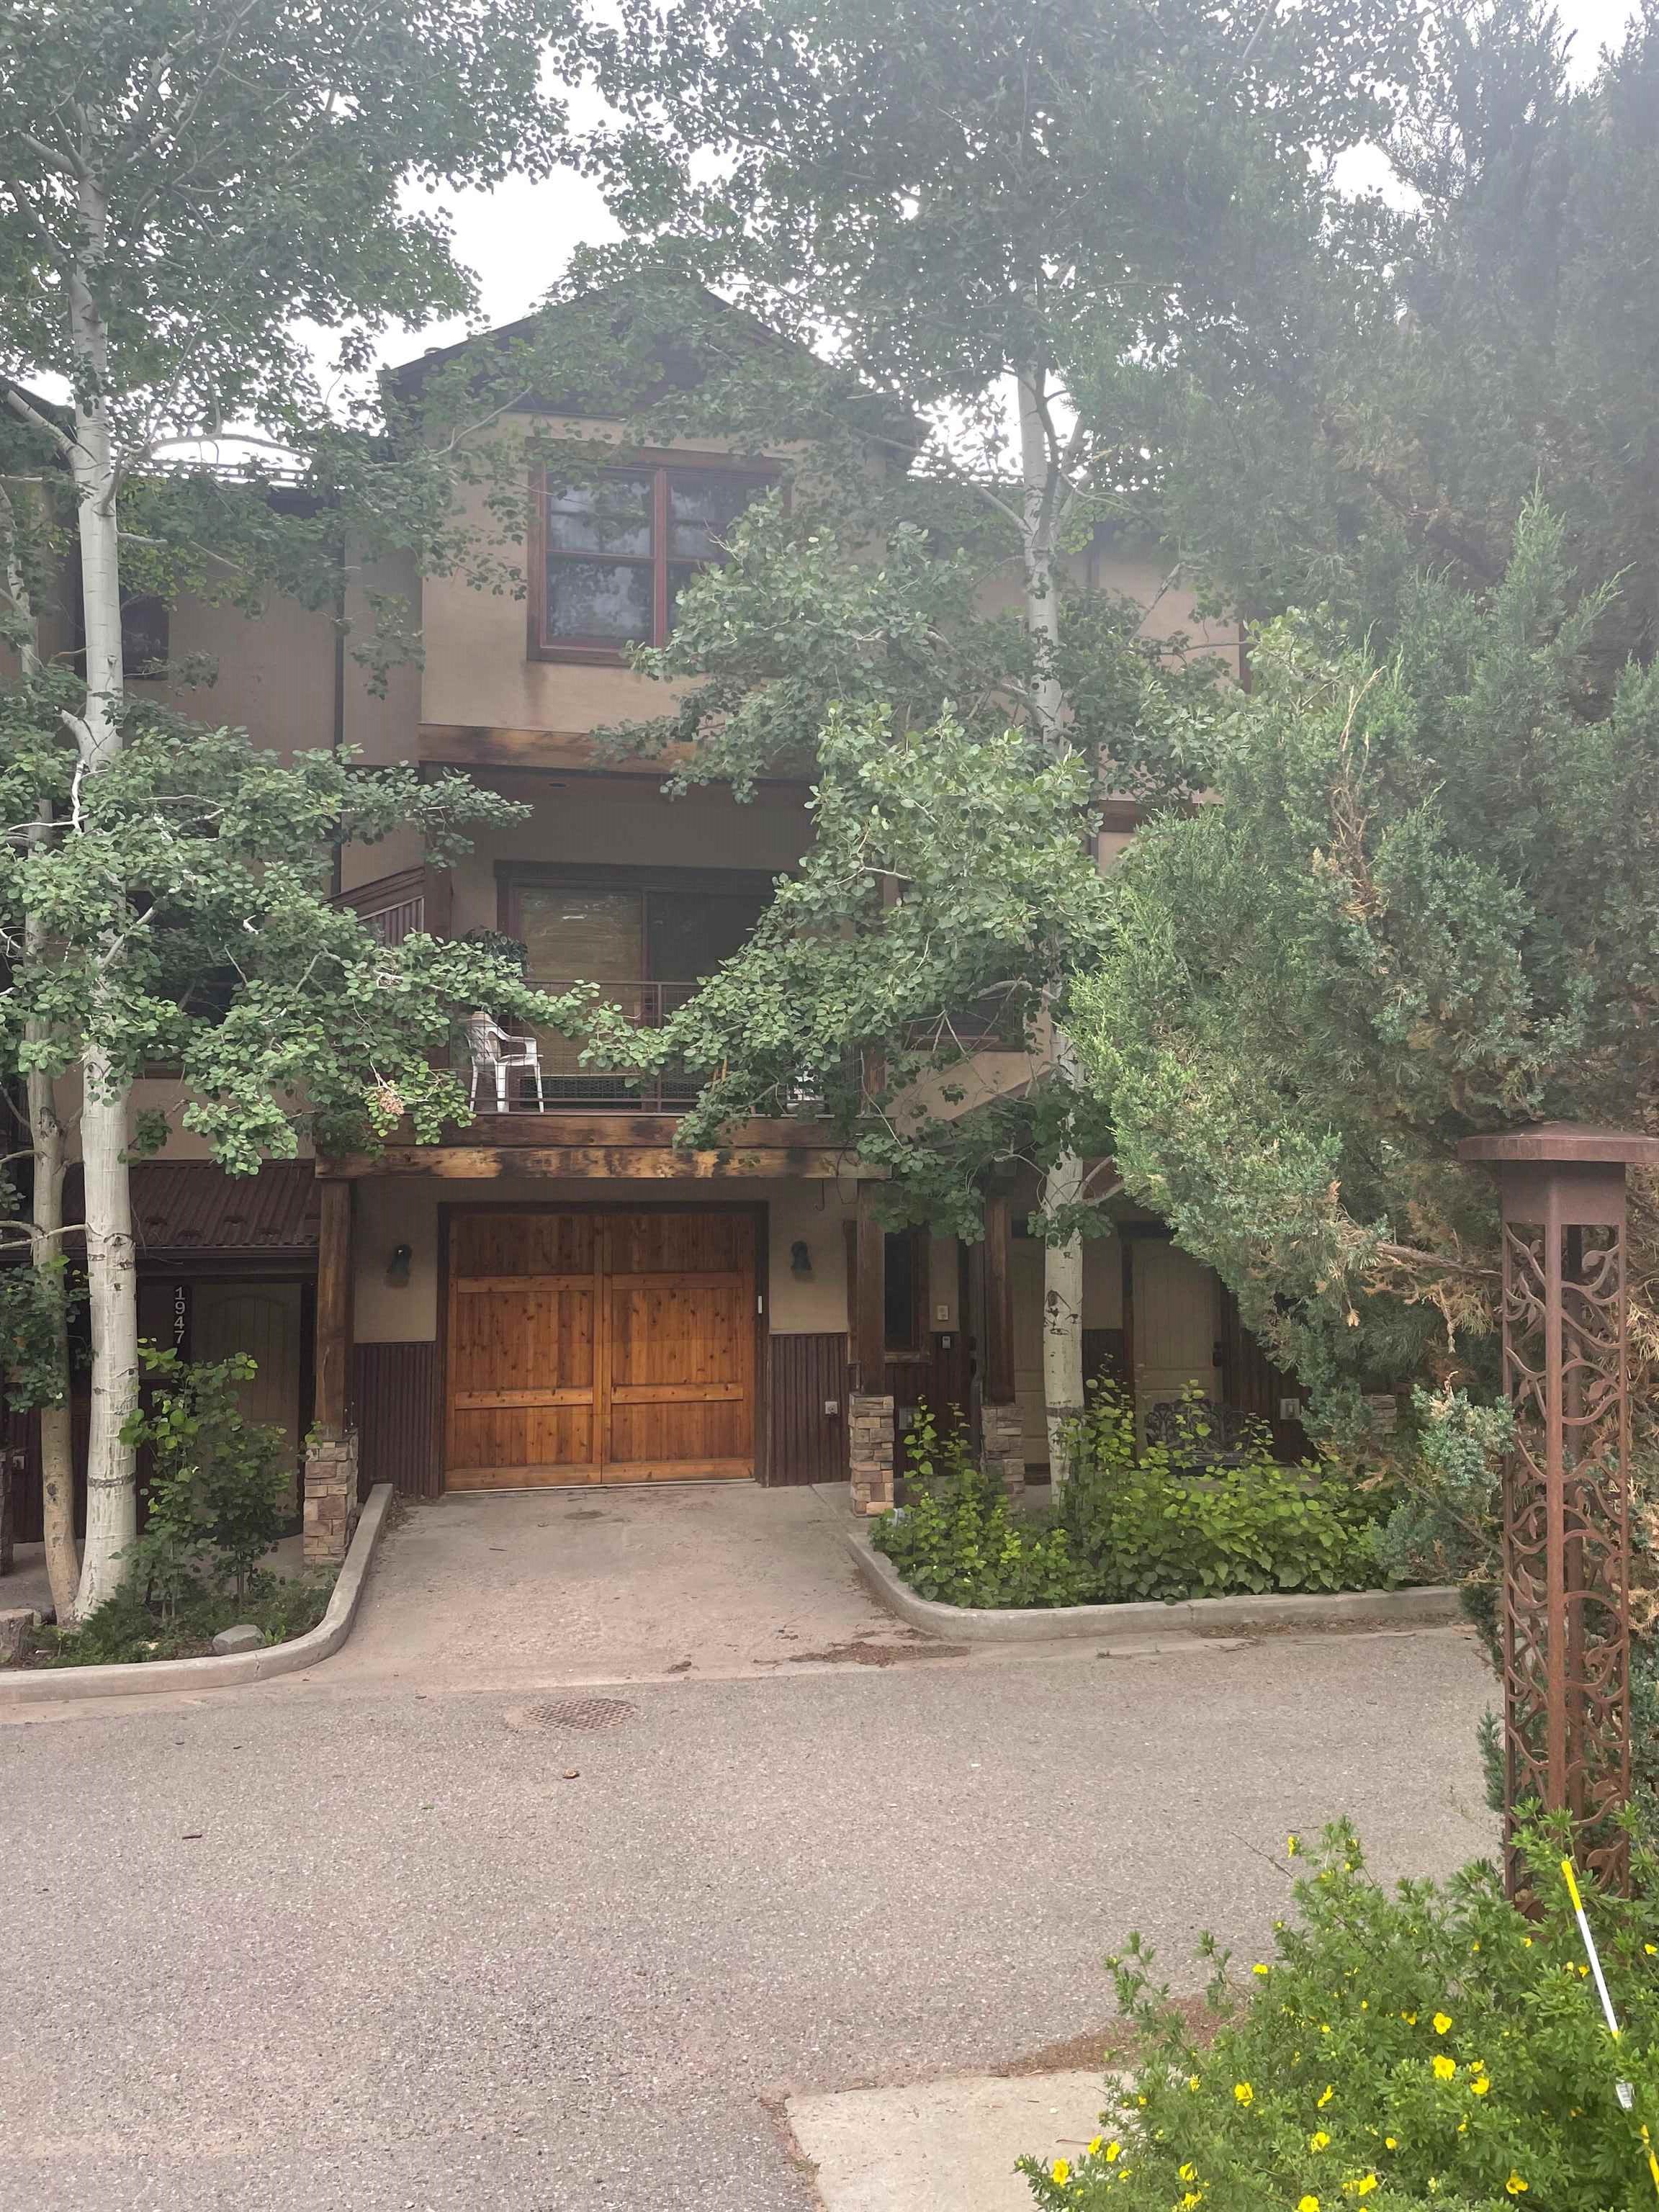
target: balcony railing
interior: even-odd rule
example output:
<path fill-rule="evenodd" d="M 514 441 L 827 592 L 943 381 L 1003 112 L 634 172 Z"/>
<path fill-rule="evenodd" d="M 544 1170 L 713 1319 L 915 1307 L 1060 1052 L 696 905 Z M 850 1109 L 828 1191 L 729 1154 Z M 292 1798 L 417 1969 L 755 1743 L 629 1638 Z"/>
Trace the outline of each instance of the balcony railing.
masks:
<path fill-rule="evenodd" d="M 509 1112 L 618 1110 L 649 1113 L 680 1113 L 694 1103 L 702 1083 L 693 1073 L 586 1066 L 581 1064 L 582 1043 L 553 1032 L 538 1032 L 540 1066 L 539 1092 L 534 1073 L 513 1072 L 509 1083 Z M 696 981 L 604 982 L 601 997 L 638 1030 L 657 1030 L 700 989 Z M 532 987 L 556 998 L 576 988 L 576 978 L 529 977 Z"/>

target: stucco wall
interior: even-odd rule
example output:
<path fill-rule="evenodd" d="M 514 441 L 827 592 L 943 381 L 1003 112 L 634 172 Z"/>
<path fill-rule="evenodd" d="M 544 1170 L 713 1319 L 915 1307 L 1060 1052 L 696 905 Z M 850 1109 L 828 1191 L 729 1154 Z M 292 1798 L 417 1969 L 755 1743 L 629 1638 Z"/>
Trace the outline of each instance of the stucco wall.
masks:
<path fill-rule="evenodd" d="M 576 1202 L 626 1208 L 632 1203 L 696 1205 L 714 1197 L 728 1202 L 767 1202 L 769 1211 L 769 1325 L 773 1334 L 809 1334 L 844 1329 L 846 1323 L 846 1222 L 852 1215 L 853 1193 L 831 1182 L 732 1179 L 714 1192 L 653 1181 L 566 1182 L 526 1177 L 465 1182 L 422 1178 L 363 1180 L 356 1187 L 354 1333 L 359 1342 L 432 1340 L 438 1333 L 439 1207 L 515 1201 L 529 1206 Z M 409 1283 L 398 1288 L 386 1280 L 392 1253 L 402 1243 L 412 1246 Z M 808 1244 L 811 1271 L 805 1279 L 791 1273 L 791 1246 L 799 1240 Z"/>

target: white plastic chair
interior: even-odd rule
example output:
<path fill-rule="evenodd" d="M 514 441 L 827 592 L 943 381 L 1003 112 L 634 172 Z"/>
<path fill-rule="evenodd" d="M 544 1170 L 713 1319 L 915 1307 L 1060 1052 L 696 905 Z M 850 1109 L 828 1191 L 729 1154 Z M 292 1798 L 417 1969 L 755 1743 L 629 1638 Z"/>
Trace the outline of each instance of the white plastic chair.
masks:
<path fill-rule="evenodd" d="M 480 1076 L 492 1072 L 497 1112 L 505 1115 L 508 1110 L 508 1070 L 526 1070 L 533 1079 L 537 1111 L 545 1111 L 538 1043 L 534 1036 L 520 1036 L 502 1030 L 487 1013 L 479 1009 L 468 1018 L 465 1028 L 471 1065 L 470 1104 L 476 1109 Z"/>

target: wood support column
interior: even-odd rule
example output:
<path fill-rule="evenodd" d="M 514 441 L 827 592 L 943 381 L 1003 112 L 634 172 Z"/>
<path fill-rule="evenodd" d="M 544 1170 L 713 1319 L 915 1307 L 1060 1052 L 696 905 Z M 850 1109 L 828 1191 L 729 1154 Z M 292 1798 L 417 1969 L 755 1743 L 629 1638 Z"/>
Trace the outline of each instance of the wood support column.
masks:
<path fill-rule="evenodd" d="M 994 1196 L 987 1200 L 985 1209 L 985 1333 L 982 1399 L 986 1405 L 1010 1404 L 1016 1398 L 1013 1334 L 1010 1202 L 1006 1196 Z"/>
<path fill-rule="evenodd" d="M 302 1553 L 307 1566 L 337 1566 L 344 1560 L 358 1514 L 358 1455 L 356 1437 L 351 1428 L 349 1389 L 352 1348 L 353 1234 L 353 1184 L 349 1181 L 325 1179 L 321 1182 L 315 1337 L 313 1427 L 306 1452 L 302 1512 Z"/>
<path fill-rule="evenodd" d="M 317 1283 L 314 1425 L 322 1435 L 337 1437 L 344 1434 L 348 1425 L 348 1391 L 352 1349 L 353 1183 L 343 1180 L 324 1180 L 319 1186 L 320 1212 Z"/>
<path fill-rule="evenodd" d="M 853 1280 L 850 1285 L 850 1345 L 854 1390 L 864 1395 L 883 1395 L 885 1382 L 885 1232 L 873 1209 L 874 1184 L 860 1183 L 857 1191 Z"/>
<path fill-rule="evenodd" d="M 988 1197 L 985 1206 L 984 1337 L 981 1414 L 982 1455 L 987 1469 L 999 1474 L 1008 1495 L 1017 1500 L 1024 1492 L 1024 1468 L 1022 1431 L 1016 1403 L 1009 1199 L 1006 1195 Z"/>

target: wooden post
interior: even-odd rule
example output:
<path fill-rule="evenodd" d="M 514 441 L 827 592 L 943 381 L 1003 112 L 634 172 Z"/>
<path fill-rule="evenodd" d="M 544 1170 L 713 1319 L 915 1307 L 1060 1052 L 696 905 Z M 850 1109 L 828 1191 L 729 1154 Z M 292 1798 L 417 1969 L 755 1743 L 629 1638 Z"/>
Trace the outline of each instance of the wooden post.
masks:
<path fill-rule="evenodd" d="M 1011 1255 L 1010 1202 L 1006 1195 L 988 1198 L 985 1208 L 985 1328 L 983 1402 L 999 1405 L 1012 1403 L 1016 1395 Z"/>
<path fill-rule="evenodd" d="M 872 1186 L 861 1182 L 858 1188 L 848 1289 L 850 1375 L 848 1401 L 848 1449 L 850 1480 L 855 1512 L 869 1515 L 881 1512 L 892 1505 L 895 1449 L 893 1397 L 886 1391 L 884 1230 L 874 1210 Z"/>
<path fill-rule="evenodd" d="M 857 1190 L 853 1294 L 853 1339 L 851 1346 L 855 1391 L 865 1395 L 883 1395 L 885 1382 L 885 1302 L 884 1231 L 873 1208 L 874 1185 L 860 1182 Z"/>
<path fill-rule="evenodd" d="M 302 1553 L 307 1566 L 337 1566 L 345 1559 L 358 1513 L 358 1458 L 356 1441 L 349 1425 L 349 1382 L 352 1352 L 353 1186 L 349 1181 L 327 1177 L 321 1181 L 316 1315 L 314 1421 L 306 1455 L 302 1510 Z"/>
<path fill-rule="evenodd" d="M 1016 1401 L 1011 1247 L 1010 1202 L 1006 1195 L 992 1195 L 985 1205 L 985 1335 L 981 1417 L 982 1455 L 987 1469 L 999 1473 L 1008 1496 L 1018 1500 L 1024 1492 L 1024 1435 Z"/>
<path fill-rule="evenodd" d="M 314 1425 L 321 1434 L 334 1439 L 344 1435 L 348 1424 L 349 1377 L 352 1349 L 353 1184 L 349 1181 L 331 1179 L 321 1182 L 317 1288 Z"/>

